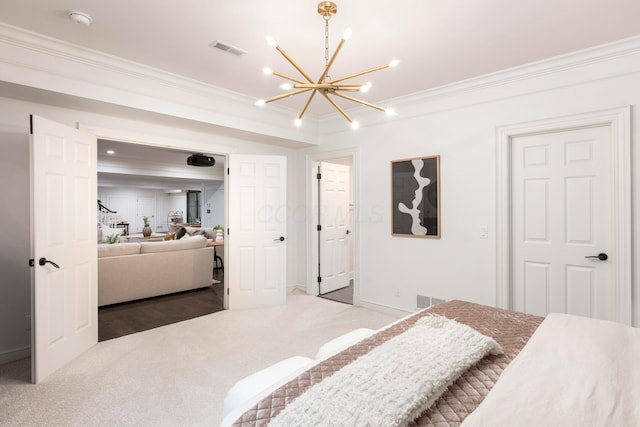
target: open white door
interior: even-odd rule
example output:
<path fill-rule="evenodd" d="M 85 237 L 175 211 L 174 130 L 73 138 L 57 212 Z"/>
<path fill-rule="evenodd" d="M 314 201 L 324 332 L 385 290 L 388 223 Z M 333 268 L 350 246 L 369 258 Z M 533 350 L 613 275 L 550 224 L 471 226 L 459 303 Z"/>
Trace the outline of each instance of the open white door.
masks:
<path fill-rule="evenodd" d="M 286 304 L 286 239 L 287 217 L 286 192 L 286 157 L 279 156 L 229 155 L 229 209 L 228 228 L 229 261 L 226 267 L 229 274 L 228 288 L 229 292 L 229 309 L 251 308 Z"/>
<path fill-rule="evenodd" d="M 32 286 L 32 380 L 36 384 L 98 342 L 97 312 L 97 235 L 96 222 L 97 196 L 97 140 L 95 136 L 31 115 L 31 234 L 33 263 Z"/>
<path fill-rule="evenodd" d="M 346 165 L 323 162 L 320 164 L 319 197 L 319 223 L 321 227 L 319 232 L 320 246 L 320 260 L 319 265 L 320 295 L 349 286 L 349 246 L 348 242 L 349 232 L 348 228 L 349 210 L 350 167 Z"/>

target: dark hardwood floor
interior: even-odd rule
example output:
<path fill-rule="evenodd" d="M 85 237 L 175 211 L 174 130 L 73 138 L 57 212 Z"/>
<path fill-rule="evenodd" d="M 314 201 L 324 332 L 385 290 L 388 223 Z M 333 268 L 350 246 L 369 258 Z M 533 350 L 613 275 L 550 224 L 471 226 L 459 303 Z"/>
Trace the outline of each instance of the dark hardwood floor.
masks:
<path fill-rule="evenodd" d="M 146 299 L 100 307 L 98 311 L 98 340 L 102 341 L 190 319 L 223 310 L 224 273 L 218 270 L 214 273 L 213 278 L 221 282 L 209 287 Z"/>
<path fill-rule="evenodd" d="M 353 305 L 353 283 L 348 286 L 325 294 L 318 295 L 319 297 L 337 302 Z"/>

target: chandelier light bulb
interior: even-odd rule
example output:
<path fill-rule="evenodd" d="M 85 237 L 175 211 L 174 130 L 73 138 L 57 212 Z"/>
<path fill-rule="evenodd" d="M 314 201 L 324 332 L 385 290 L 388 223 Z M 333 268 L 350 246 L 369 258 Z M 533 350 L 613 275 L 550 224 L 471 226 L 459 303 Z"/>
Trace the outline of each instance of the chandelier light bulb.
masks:
<path fill-rule="evenodd" d="M 371 82 L 366 82 L 362 87 L 361 85 L 360 92 L 363 93 L 367 93 L 371 87 L 372 86 Z"/>
<path fill-rule="evenodd" d="M 296 118 L 294 122 L 294 123 L 296 127 L 300 127 L 302 123 L 302 120 L 300 118 Z"/>
<path fill-rule="evenodd" d="M 262 99 L 261 99 L 255 102 L 255 104 L 256 106 L 261 107 L 265 105 L 266 103 L 266 101 Z"/>
<path fill-rule="evenodd" d="M 394 67 L 396 67 L 399 63 L 401 61 L 397 60 L 392 60 L 388 65 L 393 68 Z"/>
<path fill-rule="evenodd" d="M 355 121 L 354 120 L 351 124 L 351 128 L 354 130 L 358 130 L 360 127 L 360 126 L 359 122 Z"/>
<path fill-rule="evenodd" d="M 289 83 L 284 83 L 280 85 L 280 88 L 283 90 L 290 90 L 294 87 Z"/>
<path fill-rule="evenodd" d="M 396 116 L 397 114 L 397 112 L 392 108 L 388 108 L 390 109 L 385 109 L 385 112 L 387 116 Z"/>
<path fill-rule="evenodd" d="M 277 47 L 277 43 L 273 37 L 267 35 L 266 40 L 269 45 L 270 46 L 274 48 Z"/>
<path fill-rule="evenodd" d="M 267 67 L 266 66 L 263 70 L 263 73 L 268 75 L 272 75 L 273 74 L 273 70 Z"/>
<path fill-rule="evenodd" d="M 346 41 L 347 40 L 351 37 L 352 33 L 352 29 L 350 27 L 346 29 L 343 34 L 342 39 Z"/>

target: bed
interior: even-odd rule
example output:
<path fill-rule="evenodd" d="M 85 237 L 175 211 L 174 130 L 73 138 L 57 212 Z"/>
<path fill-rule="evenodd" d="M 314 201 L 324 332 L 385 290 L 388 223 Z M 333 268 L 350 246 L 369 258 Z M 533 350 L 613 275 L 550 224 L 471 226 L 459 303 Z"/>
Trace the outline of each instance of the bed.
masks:
<path fill-rule="evenodd" d="M 450 301 L 408 316 L 343 350 L 312 363 L 301 363 L 297 370 L 291 371 L 272 386 L 229 413 L 222 424 L 244 427 L 272 425 L 407 425 L 411 426 L 590 425 L 640 425 L 640 361 L 640 329 L 615 323 L 566 315 L 550 315 L 545 318 L 461 301 Z M 427 406 L 422 396 L 409 408 L 399 408 L 407 399 L 400 397 L 406 384 L 390 392 L 380 391 L 392 377 L 406 375 L 399 370 L 406 362 L 390 358 L 386 352 L 391 345 L 404 345 L 402 352 L 419 362 L 436 357 L 429 353 L 435 348 L 442 352 L 453 351 L 448 341 L 427 340 L 426 344 L 415 344 L 416 351 L 407 351 L 416 338 L 408 336 L 435 317 L 442 320 L 486 338 L 489 350 L 459 370 L 445 386 L 426 379 L 424 372 L 417 370 L 410 382 L 427 382 L 427 388 L 441 389 Z M 386 368 L 393 367 L 380 382 L 360 396 L 351 390 L 351 381 L 357 382 L 356 369 L 364 369 L 370 383 L 380 371 L 367 364 L 376 357 L 389 361 Z M 347 390 L 337 403 L 330 398 Z M 441 365 L 437 364 L 423 369 L 438 371 Z M 339 406 L 340 411 L 327 415 Z"/>

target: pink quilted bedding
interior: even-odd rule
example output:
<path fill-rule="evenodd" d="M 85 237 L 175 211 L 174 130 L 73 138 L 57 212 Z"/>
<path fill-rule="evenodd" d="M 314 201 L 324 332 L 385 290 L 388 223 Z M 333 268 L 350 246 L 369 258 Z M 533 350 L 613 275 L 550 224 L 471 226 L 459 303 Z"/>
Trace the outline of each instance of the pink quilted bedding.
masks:
<path fill-rule="evenodd" d="M 272 417 L 276 416 L 284 407 L 311 386 L 321 381 L 370 350 L 411 327 L 421 317 L 427 314 L 439 314 L 468 325 L 485 335 L 493 337 L 501 346 L 504 352 L 502 355 L 486 357 L 460 377 L 435 404 L 412 422 L 410 426 L 458 426 L 480 403 L 489 392 L 504 369 L 520 351 L 542 321 L 541 317 L 455 300 L 435 306 L 411 316 L 312 367 L 291 381 L 276 390 L 242 415 L 233 425 L 244 427 L 266 426 Z"/>

